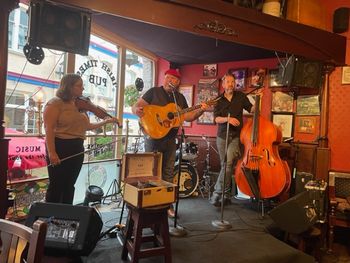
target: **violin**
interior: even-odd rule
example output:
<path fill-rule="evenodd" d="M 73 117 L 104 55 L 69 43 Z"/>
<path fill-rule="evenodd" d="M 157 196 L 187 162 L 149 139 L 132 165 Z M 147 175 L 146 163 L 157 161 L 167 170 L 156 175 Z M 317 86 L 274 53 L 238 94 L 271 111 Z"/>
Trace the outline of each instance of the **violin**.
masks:
<path fill-rule="evenodd" d="M 80 96 L 75 99 L 75 104 L 79 111 L 87 111 L 91 112 L 99 118 L 101 119 L 105 119 L 107 117 L 113 118 L 113 116 L 112 116 L 103 108 L 94 104 L 88 97 Z M 117 123 L 118 127 L 120 128 L 122 127 L 120 123 L 118 121 Z"/>

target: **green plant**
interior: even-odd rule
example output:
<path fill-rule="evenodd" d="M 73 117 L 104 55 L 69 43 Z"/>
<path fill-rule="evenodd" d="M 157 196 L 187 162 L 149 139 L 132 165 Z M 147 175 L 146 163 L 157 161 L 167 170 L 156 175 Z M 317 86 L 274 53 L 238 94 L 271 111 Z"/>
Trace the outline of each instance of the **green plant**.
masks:
<path fill-rule="evenodd" d="M 130 107 L 134 104 L 135 104 L 139 96 L 139 93 L 135 86 L 136 85 L 127 85 L 124 92 L 124 101 L 125 105 L 126 105 Z"/>

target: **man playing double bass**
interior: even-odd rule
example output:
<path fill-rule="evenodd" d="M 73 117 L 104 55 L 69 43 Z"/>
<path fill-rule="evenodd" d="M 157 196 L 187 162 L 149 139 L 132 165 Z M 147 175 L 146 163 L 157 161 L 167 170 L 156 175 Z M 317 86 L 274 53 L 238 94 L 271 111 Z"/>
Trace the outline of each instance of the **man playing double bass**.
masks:
<path fill-rule="evenodd" d="M 235 90 L 235 76 L 230 73 L 226 73 L 222 78 L 222 86 L 224 91 L 214 109 L 214 115 L 215 121 L 218 125 L 217 134 L 217 147 L 219 154 L 221 166 L 221 169 L 215 185 L 213 194 L 210 200 L 210 203 L 215 206 L 221 206 L 222 194 L 224 191 L 224 203 L 230 203 L 231 181 L 232 181 L 232 189 L 236 190 L 236 185 L 234 180 L 231 180 L 233 177 L 234 166 L 241 155 L 240 146 L 240 134 L 243 124 L 243 108 L 249 112 L 254 112 L 255 107 L 251 103 L 244 92 Z M 228 141 L 226 171 L 225 173 L 225 149 L 227 132 L 227 122 L 229 122 Z M 224 190 L 222 188 L 225 175 L 226 174 Z"/>

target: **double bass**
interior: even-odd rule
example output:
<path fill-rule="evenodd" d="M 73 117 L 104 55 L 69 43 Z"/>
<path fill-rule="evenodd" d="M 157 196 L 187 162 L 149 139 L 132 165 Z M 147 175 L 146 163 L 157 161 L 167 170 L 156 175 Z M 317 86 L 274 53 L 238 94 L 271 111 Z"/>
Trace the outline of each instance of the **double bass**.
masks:
<path fill-rule="evenodd" d="M 289 190 L 291 179 L 291 174 L 287 162 L 282 160 L 279 155 L 278 148 L 278 144 L 282 142 L 282 132 L 277 126 L 260 115 L 260 95 L 256 95 L 255 110 L 253 118 L 248 120 L 243 127 L 240 136 L 241 143 L 244 144 L 244 153 L 242 157 L 237 163 L 235 171 L 235 179 L 237 186 L 241 192 L 249 196 L 258 199 L 265 199 L 275 197 L 284 193 Z"/>

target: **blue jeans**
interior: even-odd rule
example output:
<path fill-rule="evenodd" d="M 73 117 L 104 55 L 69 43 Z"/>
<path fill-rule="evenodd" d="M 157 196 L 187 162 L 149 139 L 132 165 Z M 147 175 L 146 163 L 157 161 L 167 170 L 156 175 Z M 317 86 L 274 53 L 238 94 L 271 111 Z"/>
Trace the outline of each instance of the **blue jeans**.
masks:
<path fill-rule="evenodd" d="M 174 171 L 175 162 L 176 154 L 176 147 L 175 138 L 171 138 L 173 139 L 158 141 L 150 139 L 145 139 L 145 151 L 148 152 L 161 152 L 162 154 L 162 179 L 169 182 L 173 183 Z"/>
<path fill-rule="evenodd" d="M 231 181 L 232 183 L 232 189 L 236 189 L 235 181 L 233 176 L 235 164 L 241 155 L 240 150 L 240 141 L 239 137 L 228 137 L 227 160 L 226 169 L 225 190 L 225 194 L 229 195 L 231 187 Z M 218 136 L 216 141 L 219 154 L 220 158 L 221 168 L 220 173 L 217 180 L 214 188 L 214 192 L 213 197 L 217 197 L 221 195 L 223 191 L 222 187 L 225 174 L 225 150 L 226 140 L 219 137 Z"/>

